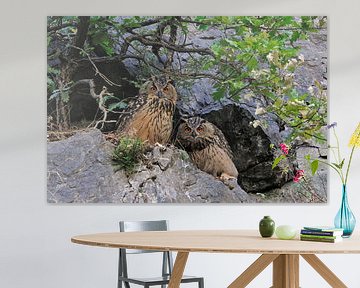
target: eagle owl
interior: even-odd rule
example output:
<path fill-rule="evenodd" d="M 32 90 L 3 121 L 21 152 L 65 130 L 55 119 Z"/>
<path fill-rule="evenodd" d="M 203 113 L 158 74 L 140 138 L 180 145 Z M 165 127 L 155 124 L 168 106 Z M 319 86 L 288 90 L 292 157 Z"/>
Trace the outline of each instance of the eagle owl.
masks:
<path fill-rule="evenodd" d="M 232 153 L 229 145 L 220 129 L 211 123 L 199 117 L 194 117 L 187 119 L 182 119 L 183 122 L 179 125 L 177 136 L 177 141 L 189 154 L 192 160 L 197 166 L 200 169 L 216 177 L 218 177 L 222 180 L 226 180 L 238 177 L 238 172 L 232 160 Z"/>
<path fill-rule="evenodd" d="M 178 97 L 175 88 L 172 84 L 170 79 L 166 77 L 152 77 L 152 80 L 145 83 L 138 96 L 130 102 L 119 118 L 117 131 L 119 131 L 121 135 L 125 135 L 138 138 L 150 144 L 165 144 L 169 142 L 173 127 L 173 116 L 176 102 Z"/>

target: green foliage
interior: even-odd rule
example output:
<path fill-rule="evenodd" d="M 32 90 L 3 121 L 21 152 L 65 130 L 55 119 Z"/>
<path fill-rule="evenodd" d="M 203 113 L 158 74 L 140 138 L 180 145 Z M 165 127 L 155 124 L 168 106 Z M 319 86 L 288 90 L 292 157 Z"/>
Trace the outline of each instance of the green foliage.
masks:
<path fill-rule="evenodd" d="M 59 74 L 60 72 L 59 70 L 48 65 L 47 70 L 47 89 L 48 93 L 53 94 L 53 93 L 57 88 L 56 82 L 56 78 Z"/>
<path fill-rule="evenodd" d="M 312 161 L 310 166 L 312 174 L 312 175 L 316 175 L 315 174 L 318 169 L 319 165 L 319 161 L 317 160 L 313 160 L 315 161 Z"/>
<path fill-rule="evenodd" d="M 109 111 L 112 111 L 124 109 L 128 106 L 128 104 L 122 101 L 119 101 L 119 98 L 115 96 L 111 95 L 108 95 L 104 97 L 104 102 L 107 107 Z M 110 100 L 113 102 L 109 104 L 105 103 L 108 101 L 109 101 Z"/>
<path fill-rule="evenodd" d="M 281 154 L 281 155 L 275 158 L 272 165 L 272 169 L 273 169 L 278 166 L 279 163 L 284 159 L 286 159 L 286 156 L 283 154 Z"/>
<path fill-rule="evenodd" d="M 110 104 L 109 106 L 108 104 L 108 109 L 109 111 L 120 110 L 126 108 L 128 106 L 125 102 L 121 101 L 118 101 L 120 102 Z"/>
<path fill-rule="evenodd" d="M 291 132 L 285 141 L 290 144 L 296 139 L 306 141 L 311 139 L 320 142 L 326 141 L 326 137 L 322 134 L 321 129 L 326 124 L 327 114 L 327 105 L 326 90 L 316 79 L 308 93 L 298 93 L 293 73 L 307 60 L 300 54 L 299 40 L 307 40 L 310 34 L 326 27 L 326 17 L 312 16 L 295 17 L 291 16 L 176 16 L 137 16 L 125 17 L 105 16 L 91 16 L 90 24 L 83 50 L 80 54 L 86 61 L 88 57 L 96 57 L 99 50 L 108 57 L 117 57 L 122 60 L 131 58 L 136 61 L 141 72 L 138 81 L 142 82 L 151 75 L 166 72 L 175 79 L 178 86 L 190 91 L 197 78 L 209 78 L 214 88 L 212 95 L 214 99 L 219 101 L 226 98 L 245 103 L 251 98 L 261 104 L 262 111 L 278 118 L 278 122 L 289 128 Z M 79 17 L 69 16 L 48 17 L 48 48 L 54 43 L 65 42 L 61 47 L 68 48 L 76 37 Z M 59 90 L 58 71 L 48 69 L 48 92 L 52 99 L 60 96 L 65 102 L 69 98 L 66 88 Z M 189 32 L 201 35 L 214 28 L 223 36 L 211 40 L 209 48 L 197 48 L 188 37 Z M 110 111 L 126 108 L 126 103 L 117 101 L 108 105 Z M 171 42 L 171 28 L 176 27 L 176 40 Z M 172 61 L 169 66 L 165 68 L 165 61 L 169 56 Z M 182 56 L 186 54 L 185 61 L 181 62 Z M 189 48 L 191 52 L 180 52 Z M 256 116 L 261 120 L 262 115 Z M 67 86 L 68 82 L 61 85 Z M 127 49 L 121 50 L 128 45 Z"/>
<path fill-rule="evenodd" d="M 206 27 L 215 27 L 220 30 L 233 32 L 215 42 L 211 47 L 216 61 L 203 61 L 202 70 L 215 69 L 221 76 L 221 80 L 216 82 L 213 97 L 216 101 L 226 97 L 241 101 L 241 95 L 250 92 L 258 97 L 262 97 L 267 104 L 265 110 L 276 115 L 283 123 L 292 128 L 292 132 L 288 139 L 289 143 L 297 137 L 307 140 L 312 138 L 320 142 L 326 141 L 320 130 L 326 123 L 327 113 L 326 109 L 327 101 L 324 91 L 319 82 L 315 81 L 313 93 L 299 94 L 295 88 L 294 77 L 294 72 L 304 61 L 303 56 L 298 54 L 300 47 L 296 45 L 296 41 L 308 38 L 309 33 L 326 24 L 326 19 L 320 17 L 264 16 L 202 17 L 195 17 L 195 21 L 199 22 L 198 29 L 203 31 Z"/>
<path fill-rule="evenodd" d="M 139 163 L 143 156 L 144 150 L 144 145 L 140 139 L 135 139 L 127 137 L 119 138 L 119 142 L 118 144 L 113 152 L 112 158 L 114 165 L 116 171 L 121 170 L 125 170 L 126 173 L 129 174 L 133 173 L 135 169 L 137 164 Z"/>
<path fill-rule="evenodd" d="M 114 48 L 116 43 L 110 32 L 112 20 L 114 20 L 114 17 L 98 16 L 94 16 L 90 18 L 90 25 L 88 34 L 91 45 L 95 47 L 100 46 L 103 50 L 107 56 L 113 56 L 115 53 Z"/>

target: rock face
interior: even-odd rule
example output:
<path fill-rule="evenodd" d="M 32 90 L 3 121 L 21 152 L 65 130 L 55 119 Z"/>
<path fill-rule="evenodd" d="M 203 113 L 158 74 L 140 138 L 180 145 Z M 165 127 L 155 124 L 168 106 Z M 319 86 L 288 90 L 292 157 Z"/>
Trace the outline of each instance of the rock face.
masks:
<path fill-rule="evenodd" d="M 53 203 L 231 203 L 252 202 L 251 198 L 235 182 L 233 190 L 210 175 L 197 169 L 190 161 L 188 156 L 185 152 L 174 147 L 168 147 L 164 150 L 160 147 L 156 147 L 145 155 L 148 160 L 146 164 L 140 164 L 135 173 L 127 177 L 123 171 L 114 172 L 111 157 L 114 146 L 106 140 L 101 132 L 96 130 L 81 132 L 65 140 L 48 143 L 48 202 Z"/>

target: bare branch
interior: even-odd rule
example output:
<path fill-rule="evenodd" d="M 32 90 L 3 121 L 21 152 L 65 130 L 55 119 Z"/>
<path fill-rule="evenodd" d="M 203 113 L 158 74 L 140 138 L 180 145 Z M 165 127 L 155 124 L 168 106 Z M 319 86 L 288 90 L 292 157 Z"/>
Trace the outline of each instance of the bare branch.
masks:
<path fill-rule="evenodd" d="M 83 49 L 76 46 L 70 45 L 75 49 L 77 49 L 86 55 L 88 59 L 94 68 L 95 70 L 95 75 L 99 75 L 103 80 L 111 86 L 114 86 L 121 87 L 121 85 L 116 83 L 112 81 L 107 77 L 105 75 L 101 73 L 95 64 L 92 60 L 89 54 Z"/>
<path fill-rule="evenodd" d="M 67 23 L 62 23 L 61 25 L 53 26 L 49 26 L 47 29 L 47 31 L 48 33 L 55 32 L 64 28 L 66 28 L 71 26 L 75 26 L 76 24 L 77 23 L 69 22 Z"/>

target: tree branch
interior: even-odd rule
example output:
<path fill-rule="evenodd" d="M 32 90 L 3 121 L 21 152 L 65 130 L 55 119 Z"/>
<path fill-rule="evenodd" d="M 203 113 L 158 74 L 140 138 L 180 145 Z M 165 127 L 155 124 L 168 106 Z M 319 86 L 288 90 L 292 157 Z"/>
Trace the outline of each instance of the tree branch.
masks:
<path fill-rule="evenodd" d="M 71 45 L 69 53 L 69 58 L 73 60 L 79 58 L 80 54 L 80 53 L 79 49 L 72 49 L 75 47 L 81 48 L 83 47 L 86 40 L 90 23 L 90 16 L 79 16 L 79 21 L 77 25 L 77 32 L 75 37 L 73 40 L 73 45 Z"/>

